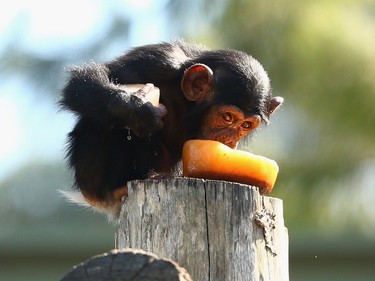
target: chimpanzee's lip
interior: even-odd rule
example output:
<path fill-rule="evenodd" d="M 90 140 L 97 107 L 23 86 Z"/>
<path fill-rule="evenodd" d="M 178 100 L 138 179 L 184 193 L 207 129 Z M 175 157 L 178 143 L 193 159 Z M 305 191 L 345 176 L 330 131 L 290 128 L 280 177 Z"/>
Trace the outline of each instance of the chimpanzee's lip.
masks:
<path fill-rule="evenodd" d="M 211 140 L 217 141 L 233 149 L 237 149 L 238 143 L 239 142 L 233 141 L 225 141 L 221 139 L 217 138 L 218 139 L 212 138 Z"/>
<path fill-rule="evenodd" d="M 233 149 L 236 149 L 238 144 L 238 142 L 231 141 L 229 142 L 224 142 L 222 143 Z"/>

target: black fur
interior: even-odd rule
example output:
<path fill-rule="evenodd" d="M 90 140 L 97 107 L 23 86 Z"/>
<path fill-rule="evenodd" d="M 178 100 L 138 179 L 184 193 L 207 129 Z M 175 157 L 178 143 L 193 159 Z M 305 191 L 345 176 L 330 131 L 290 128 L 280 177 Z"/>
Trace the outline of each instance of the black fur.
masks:
<path fill-rule="evenodd" d="M 271 90 L 268 76 L 258 61 L 242 52 L 230 50 L 212 51 L 200 46 L 188 44 L 182 41 L 143 46 L 133 49 L 112 62 L 100 64 L 92 63 L 71 69 L 69 79 L 64 89 L 60 103 L 61 107 L 75 113 L 78 117 L 76 126 L 69 136 L 69 146 L 67 154 L 71 168 L 75 171 L 75 182 L 82 192 L 101 200 L 106 200 L 113 190 L 124 185 L 129 180 L 147 178 L 152 171 L 167 173 L 175 168 L 181 157 L 182 144 L 190 138 L 199 137 L 200 122 L 209 108 L 215 104 L 237 105 L 245 114 L 258 114 L 266 124 L 271 112 Z M 185 70 L 194 63 L 204 63 L 214 71 L 214 99 L 201 105 L 186 100 L 182 92 L 180 84 Z M 159 87 L 161 93 L 160 102 L 165 105 L 168 111 L 164 126 L 161 122 L 163 111 L 147 102 L 140 95 L 127 93 L 121 88 L 121 84 L 136 84 L 152 83 Z M 131 140 L 126 139 L 129 133 L 128 127 L 131 131 Z"/>

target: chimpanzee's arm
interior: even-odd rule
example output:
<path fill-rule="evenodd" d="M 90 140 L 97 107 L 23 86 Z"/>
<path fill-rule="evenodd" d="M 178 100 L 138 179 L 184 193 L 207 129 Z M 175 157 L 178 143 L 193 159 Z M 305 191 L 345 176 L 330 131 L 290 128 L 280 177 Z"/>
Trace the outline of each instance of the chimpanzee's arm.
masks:
<path fill-rule="evenodd" d="M 89 117 L 99 124 L 106 125 L 118 125 L 132 129 L 137 135 L 142 136 L 147 135 L 160 129 L 163 125 L 161 119 L 166 113 L 164 106 L 155 107 L 145 99 L 145 95 L 154 87 L 152 85 L 148 85 L 141 90 L 132 94 L 125 92 L 121 86 L 112 82 L 109 76 L 109 70 L 107 66 L 102 64 L 91 63 L 80 67 L 75 67 L 70 70 L 70 78 L 64 90 L 60 103 L 62 107 L 70 110 L 82 117 Z"/>

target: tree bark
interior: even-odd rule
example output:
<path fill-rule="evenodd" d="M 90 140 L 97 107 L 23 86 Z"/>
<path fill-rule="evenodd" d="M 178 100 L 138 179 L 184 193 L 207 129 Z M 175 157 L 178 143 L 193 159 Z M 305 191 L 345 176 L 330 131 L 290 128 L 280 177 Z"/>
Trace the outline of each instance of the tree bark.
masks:
<path fill-rule="evenodd" d="M 176 178 L 178 179 L 134 181 L 128 183 L 128 196 L 124 200 L 118 223 L 116 238 L 116 248 L 137 248 L 152 252 L 160 256 L 172 259 L 188 270 L 194 281 L 243 281 L 254 280 L 289 281 L 288 264 L 288 233 L 284 225 L 282 200 L 260 195 L 257 188 L 241 184 L 228 182 L 186 178 Z"/>

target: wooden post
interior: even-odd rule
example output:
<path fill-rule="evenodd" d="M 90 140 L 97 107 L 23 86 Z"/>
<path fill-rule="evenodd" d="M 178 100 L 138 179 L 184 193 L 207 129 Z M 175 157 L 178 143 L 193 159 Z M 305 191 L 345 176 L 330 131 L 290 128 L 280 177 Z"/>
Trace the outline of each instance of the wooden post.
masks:
<path fill-rule="evenodd" d="M 175 178 L 177 179 L 159 180 L 133 181 L 128 183 L 129 195 L 124 200 L 118 223 L 116 238 L 116 248 L 137 248 L 152 252 L 161 257 L 172 259 L 187 270 L 195 281 L 259 281 L 289 281 L 288 264 L 288 233 L 284 225 L 282 200 L 260 195 L 257 188 L 245 185 L 228 182 L 186 178 Z"/>

